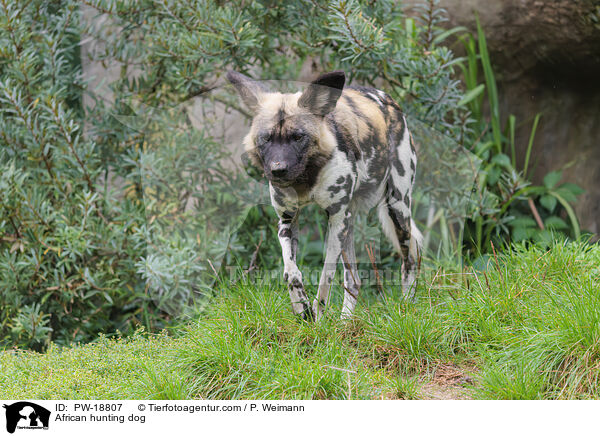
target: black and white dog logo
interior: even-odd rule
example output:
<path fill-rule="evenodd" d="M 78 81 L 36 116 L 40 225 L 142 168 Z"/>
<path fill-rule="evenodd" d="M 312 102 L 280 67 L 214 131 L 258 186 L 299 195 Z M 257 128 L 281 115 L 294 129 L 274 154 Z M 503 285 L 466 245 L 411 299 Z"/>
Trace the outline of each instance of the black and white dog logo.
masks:
<path fill-rule="evenodd" d="M 2 405 L 6 410 L 6 428 L 9 433 L 14 433 L 16 429 L 48 429 L 50 416 L 51 412 L 43 407 L 31 402 L 22 401 L 7 405 Z"/>

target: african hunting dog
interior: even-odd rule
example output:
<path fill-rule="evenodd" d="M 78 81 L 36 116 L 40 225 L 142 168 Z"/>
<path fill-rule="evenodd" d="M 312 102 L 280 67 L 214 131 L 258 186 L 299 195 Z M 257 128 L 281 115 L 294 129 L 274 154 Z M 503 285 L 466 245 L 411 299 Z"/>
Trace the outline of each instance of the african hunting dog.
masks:
<path fill-rule="evenodd" d="M 251 128 L 244 140 L 245 151 L 252 165 L 262 171 L 269 181 L 271 201 L 279 218 L 278 234 L 284 262 L 284 278 L 287 282 L 294 312 L 306 319 L 321 318 L 328 302 L 330 289 L 338 261 L 342 260 L 344 271 L 344 297 L 342 317 L 350 317 L 355 307 L 360 286 L 353 240 L 353 215 L 360 209 L 369 210 L 375 206 L 384 232 L 402 257 L 402 287 L 405 295 L 412 296 L 415 290 L 422 236 L 411 217 L 411 198 L 416 168 L 416 154 L 405 118 L 397 104 L 382 91 L 363 87 L 345 87 L 345 74 L 339 71 L 323 74 L 310 84 L 304 92 L 292 94 L 271 92 L 261 84 L 239 73 L 229 71 L 227 77 L 253 115 Z M 326 210 L 329 222 L 325 260 L 316 298 L 310 307 L 296 260 L 298 237 L 298 215 L 300 208 L 312 202 Z"/>

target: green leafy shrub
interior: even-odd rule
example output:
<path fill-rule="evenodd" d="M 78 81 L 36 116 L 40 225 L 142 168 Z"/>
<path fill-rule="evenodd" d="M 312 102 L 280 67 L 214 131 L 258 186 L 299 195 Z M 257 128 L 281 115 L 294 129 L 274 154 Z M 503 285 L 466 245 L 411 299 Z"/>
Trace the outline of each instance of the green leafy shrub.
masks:
<path fill-rule="evenodd" d="M 461 130 L 452 120 L 462 93 L 452 71 L 453 53 L 440 44 L 448 34 L 442 31 L 443 13 L 432 0 L 422 6 L 417 19 L 407 18 L 396 2 L 333 1 L 328 4 L 302 1 L 286 2 L 255 1 L 247 3 L 202 1 L 193 3 L 180 0 L 129 2 L 113 0 L 93 0 L 84 6 L 69 0 L 48 3 L 35 0 L 0 4 L 0 221 L 0 343 L 40 349 L 51 340 L 63 343 L 92 339 L 98 331 L 130 331 L 138 324 L 157 329 L 172 315 L 168 301 L 190 302 L 193 296 L 209 290 L 213 271 L 197 263 L 198 258 L 210 258 L 230 249 L 238 250 L 237 263 L 244 264 L 264 236 L 262 266 L 273 266 L 279 259 L 276 238 L 266 236 L 273 223 L 269 212 L 252 211 L 248 223 L 262 225 L 262 234 L 246 227 L 230 240 L 226 231 L 220 240 L 213 239 L 216 216 L 225 218 L 239 199 L 235 197 L 235 179 L 221 164 L 224 151 L 207 132 L 192 129 L 188 118 L 176 115 L 169 131 L 162 129 L 173 105 L 198 95 L 208 107 L 204 92 L 215 86 L 226 68 L 241 70 L 259 78 L 295 79 L 305 62 L 319 62 L 320 70 L 345 69 L 355 82 L 379 85 L 405 104 L 406 111 L 449 131 Z M 102 42 L 85 54 L 95 61 L 123 65 L 121 77 L 109 85 L 115 102 L 95 94 L 82 71 L 80 43 L 83 34 L 87 41 Z M 101 26 L 81 15 L 90 8 L 107 19 Z M 225 106 L 245 114 L 232 94 Z M 134 125 L 152 109 L 141 130 Z M 196 202 L 195 214 L 189 213 L 189 202 Z M 83 105 L 85 95 L 93 105 Z"/>
<path fill-rule="evenodd" d="M 249 212 L 240 199 L 244 181 L 224 163 L 228 153 L 208 130 L 196 129 L 183 104 L 195 98 L 212 117 L 218 117 L 217 107 L 248 117 L 234 95 L 208 92 L 222 83 L 224 70 L 235 69 L 263 79 L 295 80 L 303 67 L 314 61 L 321 71 L 344 69 L 352 82 L 384 88 L 414 120 L 421 119 L 437 131 L 468 146 L 475 133 L 470 112 L 480 119 L 478 83 L 463 92 L 455 70 L 461 61 L 442 43 L 461 29 L 442 29 L 445 13 L 434 0 L 419 5 L 414 18 L 407 17 L 397 1 L 335 0 L 328 3 L 313 1 L 191 2 L 180 0 L 126 2 L 121 0 L 60 1 L 20 0 L 0 4 L 0 345 L 42 348 L 50 341 L 62 343 L 90 340 L 100 332 L 132 332 L 139 323 L 151 329 L 161 328 L 199 295 L 211 292 L 214 277 L 224 265 L 201 261 L 227 256 L 224 263 L 248 267 L 254 257 L 261 268 L 279 268 L 280 257 L 270 207 L 252 208 L 241 230 L 229 237 L 240 223 L 229 219 Z M 495 165 L 487 169 L 481 194 L 491 202 L 480 205 L 481 235 L 507 225 L 494 187 L 494 167 L 505 168 L 501 137 L 495 128 L 491 149 L 476 144 L 474 151 Z M 566 208 L 576 192 L 572 186 L 557 186 L 556 175 L 548 175 L 546 190 L 526 191 L 549 212 L 547 227 L 567 224 L 555 210 Z M 122 74 L 108 86 L 114 98 L 97 94 L 82 70 L 81 39 L 94 45 L 84 53 L 96 62 L 119 66 Z M 304 263 L 320 264 L 324 218 L 316 212 L 307 215 L 305 227 L 317 229 L 304 235 Z M 104 19 L 100 24 L 82 15 L 90 10 Z"/>
<path fill-rule="evenodd" d="M 416 18 L 408 18 L 396 2 L 333 1 L 328 4 L 307 1 L 285 2 L 254 1 L 242 7 L 236 3 L 190 2 L 171 0 L 141 13 L 139 7 L 117 2 L 103 1 L 90 3 L 99 11 L 107 13 L 115 26 L 127 30 L 117 33 L 108 26 L 101 30 L 103 45 L 95 54 L 95 59 L 108 63 L 115 59 L 128 61 L 135 52 L 136 81 L 125 75 L 110 85 L 119 98 L 113 110 L 133 118 L 160 117 L 167 127 L 191 125 L 190 117 L 183 112 L 177 120 L 167 121 L 172 107 L 196 97 L 208 113 L 221 106 L 248 118 L 247 110 L 239 105 L 237 95 L 208 92 L 223 83 L 223 72 L 230 67 L 260 79 L 295 80 L 307 64 L 317 63 L 320 71 L 344 69 L 353 83 L 376 86 L 389 92 L 413 118 L 422 118 L 442 132 L 458 137 L 466 126 L 459 121 L 467 110 L 456 105 L 463 95 L 454 73 L 457 58 L 443 43 L 456 30 L 442 30 L 445 13 L 434 0 L 419 5 Z M 176 150 L 216 150 L 205 140 L 182 138 L 173 148 L 164 147 L 173 137 L 155 128 L 142 139 L 140 129 L 126 130 L 110 117 L 98 119 L 99 142 L 108 144 L 123 143 L 117 150 L 139 143 L 140 157 L 130 156 L 135 171 L 151 175 L 152 180 L 137 189 L 149 198 L 154 211 L 146 214 L 165 237 L 158 245 L 171 247 L 170 253 L 152 255 L 151 261 L 139 267 L 145 278 L 158 285 L 166 300 L 175 293 L 172 289 L 184 282 L 163 279 L 173 276 L 172 271 L 194 270 L 185 264 L 170 265 L 168 259 L 177 257 L 172 249 L 183 250 L 182 244 L 200 254 L 196 257 L 214 261 L 193 275 L 195 284 L 203 290 L 211 286 L 213 269 L 219 269 L 215 254 L 227 252 L 226 264 L 235 266 L 276 269 L 280 267 L 280 249 L 273 229 L 276 220 L 270 207 L 261 206 L 251 209 L 244 225 L 230 240 L 213 241 L 209 234 L 201 230 L 201 242 L 197 244 L 188 236 L 178 236 L 177 249 L 168 240 L 176 233 L 191 235 L 201 226 L 211 207 L 226 211 L 229 217 L 234 216 L 236 191 L 227 182 L 227 194 L 216 178 L 210 189 L 198 190 L 185 197 L 171 195 L 197 185 L 188 174 L 201 174 L 218 161 L 202 162 L 191 153 L 183 160 Z M 306 214 L 305 228 L 320 229 L 303 235 L 301 261 L 317 267 L 321 261 L 324 219 L 317 211 Z M 198 200 L 195 215 L 184 215 L 183 202 L 191 198 Z M 217 197 L 206 200 L 207 192 L 218 192 Z M 180 295 L 186 299 L 190 290 L 181 289 Z M 125 178 L 130 168 L 122 168 L 120 175 Z M 176 214 L 161 214 L 166 210 L 177 210 Z M 210 228 L 226 228 L 225 223 Z M 210 220 L 222 215 L 211 213 Z"/>

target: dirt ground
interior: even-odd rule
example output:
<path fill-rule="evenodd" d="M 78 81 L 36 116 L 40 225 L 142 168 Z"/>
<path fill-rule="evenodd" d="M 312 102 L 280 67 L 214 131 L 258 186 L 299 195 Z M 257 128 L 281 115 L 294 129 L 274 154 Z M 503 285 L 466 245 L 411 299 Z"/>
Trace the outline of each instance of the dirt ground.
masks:
<path fill-rule="evenodd" d="M 475 382 L 472 374 L 476 368 L 465 370 L 451 364 L 441 364 L 436 368 L 430 381 L 424 384 L 420 392 L 422 399 L 439 400 L 463 400 L 472 399 L 469 387 Z"/>

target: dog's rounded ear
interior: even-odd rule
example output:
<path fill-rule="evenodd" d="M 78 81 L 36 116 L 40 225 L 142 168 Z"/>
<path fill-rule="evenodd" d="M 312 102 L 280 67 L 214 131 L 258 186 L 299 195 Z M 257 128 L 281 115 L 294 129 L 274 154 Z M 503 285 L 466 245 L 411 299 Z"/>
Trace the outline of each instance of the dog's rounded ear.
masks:
<path fill-rule="evenodd" d="M 298 100 L 298 106 L 308 109 L 311 113 L 322 116 L 326 115 L 334 109 L 341 94 L 345 83 L 345 73 L 341 70 L 323 74 L 313 81 L 303 93 Z"/>
<path fill-rule="evenodd" d="M 235 87 L 245 105 L 254 113 L 258 110 L 263 95 L 269 92 L 267 88 L 259 82 L 256 81 L 240 73 L 229 70 L 226 75 L 227 80 Z"/>

